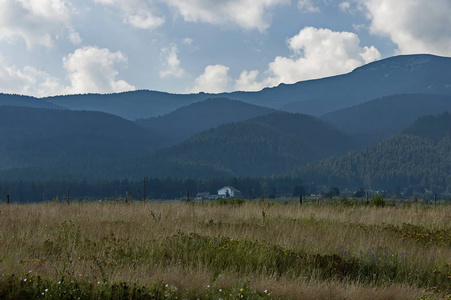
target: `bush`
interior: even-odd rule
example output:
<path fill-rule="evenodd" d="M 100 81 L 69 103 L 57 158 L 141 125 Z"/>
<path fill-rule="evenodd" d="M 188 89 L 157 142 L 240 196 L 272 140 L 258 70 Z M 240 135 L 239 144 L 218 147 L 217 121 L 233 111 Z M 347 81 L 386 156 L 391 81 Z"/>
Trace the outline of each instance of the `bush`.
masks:
<path fill-rule="evenodd" d="M 386 202 L 381 194 L 377 194 L 379 195 L 374 196 L 371 200 L 370 204 L 373 206 L 380 207 L 384 207 L 386 204 Z"/>

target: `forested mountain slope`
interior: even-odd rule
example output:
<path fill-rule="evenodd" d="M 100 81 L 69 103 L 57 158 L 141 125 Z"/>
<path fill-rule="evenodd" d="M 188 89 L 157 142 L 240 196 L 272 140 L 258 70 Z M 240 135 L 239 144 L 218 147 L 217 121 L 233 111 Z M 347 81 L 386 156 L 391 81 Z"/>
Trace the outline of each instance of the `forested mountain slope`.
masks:
<path fill-rule="evenodd" d="M 113 169 L 116 162 L 126 157 L 148 153 L 162 147 L 165 143 L 164 139 L 151 131 L 119 117 L 103 113 L 95 112 L 43 109 L 2 106 L 0 110 L 0 137 L 0 174 L 15 174 L 19 178 L 27 178 L 36 176 L 36 172 L 50 178 L 55 178 L 57 173 L 64 178 L 94 174 L 107 173 L 108 169 L 103 170 L 97 167 L 103 164 L 111 165 Z M 44 174 L 44 170 L 48 170 L 48 174 Z"/>
<path fill-rule="evenodd" d="M 401 134 L 391 137 L 361 151 L 351 152 L 343 156 L 331 158 L 312 163 L 296 172 L 295 174 L 307 180 L 330 185 L 355 186 L 377 189 L 384 189 L 411 186 L 432 190 L 436 192 L 451 191 L 451 118 L 448 112 L 437 116 L 430 116 L 419 119 L 416 123 Z"/>
<path fill-rule="evenodd" d="M 40 108 L 63 109 L 63 107 L 50 103 L 42 99 L 37 98 L 28 96 L 9 94 L 0 93 L 0 106 L 14 106 L 25 107 Z"/>
<path fill-rule="evenodd" d="M 257 116 L 275 112 L 275 110 L 225 98 L 212 98 L 199 102 L 180 108 L 175 111 L 163 116 L 147 119 L 141 119 L 137 121 L 138 124 L 151 129 L 171 139 L 174 144 L 182 141 L 196 134 L 223 124 L 246 120 Z"/>
<path fill-rule="evenodd" d="M 328 122 L 347 133 L 360 139 L 367 145 L 399 133 L 408 126 L 410 126 L 421 116 L 441 113 L 447 111 L 451 111 L 451 96 L 439 95 L 417 94 L 403 94 L 385 97 L 367 102 L 345 109 L 326 114 L 321 119 Z"/>
<path fill-rule="evenodd" d="M 146 170 L 153 175 L 152 170 L 160 169 L 156 165 L 176 166 L 177 164 L 194 167 L 203 166 L 220 171 L 231 176 L 267 176 L 287 172 L 298 166 L 303 165 L 310 161 L 336 154 L 342 153 L 354 147 L 353 141 L 344 134 L 311 116 L 287 113 L 275 113 L 267 115 L 260 116 L 250 120 L 224 125 L 203 132 L 178 145 L 162 151 L 154 156 L 148 157 L 137 165 Z M 178 168 L 174 168 L 172 176 L 176 176 Z M 204 176 L 210 176 L 207 172 Z"/>

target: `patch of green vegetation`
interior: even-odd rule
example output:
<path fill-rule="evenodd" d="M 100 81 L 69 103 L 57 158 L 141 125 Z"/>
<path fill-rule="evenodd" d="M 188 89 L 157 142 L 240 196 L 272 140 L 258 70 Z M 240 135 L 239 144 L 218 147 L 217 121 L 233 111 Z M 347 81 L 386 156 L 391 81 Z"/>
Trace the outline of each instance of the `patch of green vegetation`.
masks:
<path fill-rule="evenodd" d="M 4 275 L 0 277 L 0 299 L 47 299 L 51 300 L 80 299 L 188 299 L 250 299 L 254 300 L 275 299 L 268 290 L 260 291 L 251 288 L 248 282 L 236 282 L 230 287 L 219 287 L 207 285 L 204 290 L 180 289 L 173 285 L 161 282 L 148 286 L 136 283 L 132 284 L 124 282 L 113 283 L 101 282 L 94 283 L 81 279 L 66 280 L 62 279 L 56 282 L 48 279 L 43 279 L 38 275 L 26 274 L 25 276 L 19 277 L 15 275 Z"/>

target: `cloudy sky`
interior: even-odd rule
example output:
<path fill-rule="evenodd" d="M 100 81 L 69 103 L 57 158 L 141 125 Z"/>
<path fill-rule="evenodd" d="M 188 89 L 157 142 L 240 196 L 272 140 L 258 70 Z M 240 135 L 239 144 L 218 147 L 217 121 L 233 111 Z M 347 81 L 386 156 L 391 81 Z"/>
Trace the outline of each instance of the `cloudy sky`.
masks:
<path fill-rule="evenodd" d="M 0 92 L 42 96 L 81 93 L 108 93 L 139 89 L 148 89 L 175 93 L 210 92 L 214 93 L 237 90 L 258 90 L 264 87 L 345 73 L 372 61 L 400 54 L 427 53 L 451 57 L 451 0 L 445 0 L 183 0 L 0 0 Z"/>

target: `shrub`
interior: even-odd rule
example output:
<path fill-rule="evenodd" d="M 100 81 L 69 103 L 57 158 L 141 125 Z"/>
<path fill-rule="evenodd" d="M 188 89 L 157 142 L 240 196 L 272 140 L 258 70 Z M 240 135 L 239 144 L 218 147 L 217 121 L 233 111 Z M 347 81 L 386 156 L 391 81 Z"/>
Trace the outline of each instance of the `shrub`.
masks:
<path fill-rule="evenodd" d="M 371 200 L 370 204 L 373 206 L 379 207 L 383 207 L 387 204 L 386 203 L 382 195 L 381 194 L 377 194 L 379 195 L 374 196 Z"/>

